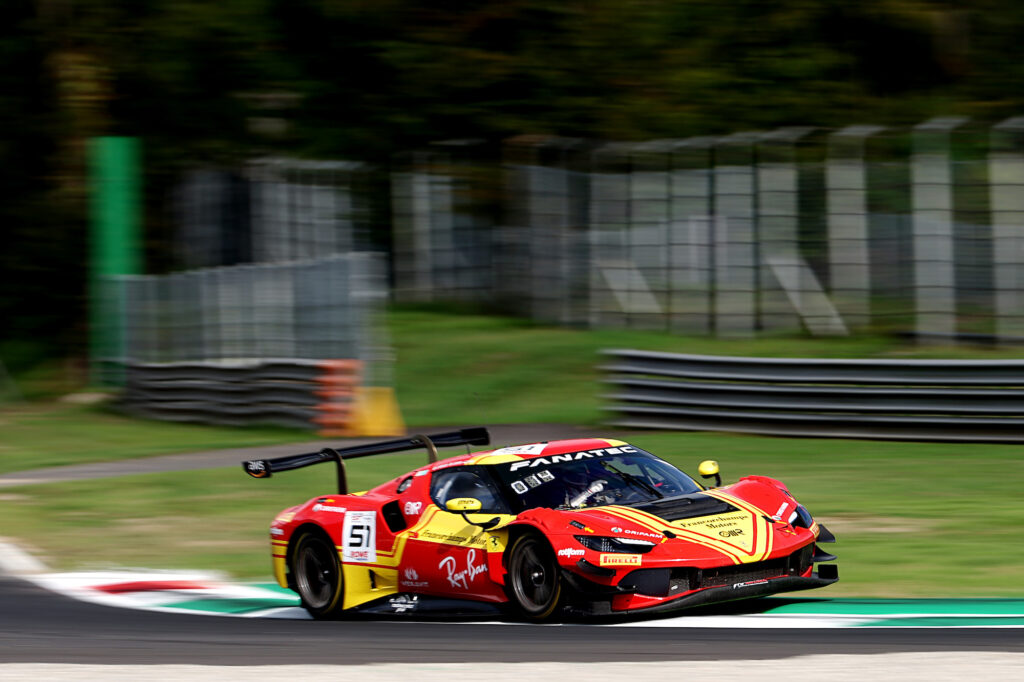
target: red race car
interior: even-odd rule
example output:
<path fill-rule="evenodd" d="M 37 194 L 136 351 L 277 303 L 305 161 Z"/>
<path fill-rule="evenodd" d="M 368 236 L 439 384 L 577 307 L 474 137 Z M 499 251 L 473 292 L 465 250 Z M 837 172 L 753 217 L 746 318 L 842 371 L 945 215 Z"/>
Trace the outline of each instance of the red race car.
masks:
<path fill-rule="evenodd" d="M 279 584 L 295 590 L 313 618 L 328 618 L 353 613 L 470 615 L 501 612 L 530 620 L 661 611 L 825 586 L 839 580 L 836 564 L 814 564 L 837 559 L 818 545 L 836 541 L 777 479 L 750 475 L 729 486 L 707 488 L 669 463 L 641 449 L 618 440 L 593 438 L 536 443 L 466 454 L 437 461 L 437 447 L 489 444 L 487 429 L 472 429 L 243 463 L 246 472 L 256 478 L 332 460 L 337 465 L 339 493 L 321 495 L 278 514 L 270 528 L 274 573 Z M 428 464 L 367 491 L 347 494 L 344 462 L 352 458 L 419 448 L 428 449 Z M 700 464 L 700 474 L 719 483 L 717 463 L 707 461 Z"/>

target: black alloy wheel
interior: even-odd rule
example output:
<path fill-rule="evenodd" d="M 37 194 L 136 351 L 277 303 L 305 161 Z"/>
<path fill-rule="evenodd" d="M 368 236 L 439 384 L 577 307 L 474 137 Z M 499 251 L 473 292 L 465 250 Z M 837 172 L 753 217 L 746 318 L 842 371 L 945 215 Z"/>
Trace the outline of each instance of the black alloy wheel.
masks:
<path fill-rule="evenodd" d="M 299 594 L 303 606 L 314 618 L 323 619 L 335 616 L 342 611 L 343 593 L 343 578 L 337 551 L 335 547 L 323 533 L 309 532 L 300 537 L 292 556 L 291 569 L 296 589 Z"/>
<path fill-rule="evenodd" d="M 539 621 L 546 619 L 558 608 L 562 593 L 562 580 L 558 563 L 551 547 L 543 538 L 533 533 L 529 533 L 520 537 L 512 546 L 508 561 L 508 581 L 510 598 L 521 614 L 530 620 Z"/>

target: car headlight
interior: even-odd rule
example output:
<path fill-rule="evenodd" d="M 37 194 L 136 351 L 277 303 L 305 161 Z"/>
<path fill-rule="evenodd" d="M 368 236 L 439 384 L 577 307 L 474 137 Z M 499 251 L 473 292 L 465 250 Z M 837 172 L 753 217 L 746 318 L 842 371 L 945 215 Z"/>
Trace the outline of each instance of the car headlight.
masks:
<path fill-rule="evenodd" d="M 649 552 L 655 546 L 654 542 L 630 538 L 595 536 L 582 536 L 578 535 L 574 538 L 586 548 L 603 553 L 621 553 L 640 554 Z"/>
<path fill-rule="evenodd" d="M 789 523 L 797 527 L 810 528 L 813 523 L 813 518 L 807 509 L 802 505 L 797 505 L 796 509 L 791 514 L 788 520 Z"/>

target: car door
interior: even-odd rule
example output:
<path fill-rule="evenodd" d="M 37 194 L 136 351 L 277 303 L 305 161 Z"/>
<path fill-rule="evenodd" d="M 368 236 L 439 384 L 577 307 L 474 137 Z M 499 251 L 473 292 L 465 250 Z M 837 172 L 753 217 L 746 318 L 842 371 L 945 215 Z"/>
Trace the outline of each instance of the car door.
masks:
<path fill-rule="evenodd" d="M 460 598 L 477 599 L 488 601 L 505 601 L 504 592 L 489 576 L 489 551 L 496 552 L 495 557 L 499 561 L 507 533 L 499 530 L 491 532 L 469 522 L 463 514 L 447 510 L 445 506 L 450 499 L 471 497 L 482 502 L 481 512 L 468 516 L 475 521 L 489 520 L 488 516 L 509 519 L 508 510 L 496 486 L 482 467 L 463 466 L 442 469 L 432 473 L 425 485 L 426 501 L 415 525 L 409 531 L 399 571 L 399 583 L 402 590 Z"/>

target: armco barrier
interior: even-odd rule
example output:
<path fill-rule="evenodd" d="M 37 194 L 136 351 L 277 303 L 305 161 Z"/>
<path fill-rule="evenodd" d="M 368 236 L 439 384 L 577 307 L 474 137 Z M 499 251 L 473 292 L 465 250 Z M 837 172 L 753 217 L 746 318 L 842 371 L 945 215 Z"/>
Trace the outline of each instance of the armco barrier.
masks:
<path fill-rule="evenodd" d="M 357 395 L 361 384 L 362 363 L 356 360 L 324 360 L 282 359 L 227 362 L 132 363 L 128 365 L 126 387 L 118 405 L 125 412 L 154 419 L 226 425 L 267 424 L 298 428 L 319 429 L 323 435 L 336 436 L 355 435 Z"/>
<path fill-rule="evenodd" d="M 705 356 L 629 350 L 606 350 L 608 361 L 602 365 L 611 424 L 619 427 L 682 430 L 710 430 L 793 436 L 996 442 L 1024 442 L 1024 360 L 833 360 Z"/>

